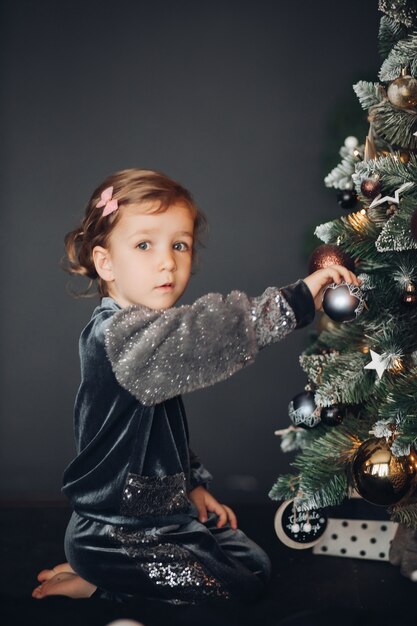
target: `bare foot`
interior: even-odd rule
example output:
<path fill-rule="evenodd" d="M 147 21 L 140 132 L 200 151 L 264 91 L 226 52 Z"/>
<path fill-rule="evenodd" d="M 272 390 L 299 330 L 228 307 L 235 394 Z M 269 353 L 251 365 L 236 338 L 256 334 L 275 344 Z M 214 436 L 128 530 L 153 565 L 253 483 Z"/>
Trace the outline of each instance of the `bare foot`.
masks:
<path fill-rule="evenodd" d="M 44 578 L 44 582 L 33 590 L 32 597 L 36 599 L 41 599 L 50 595 L 62 595 L 73 598 L 88 598 L 93 594 L 97 587 L 82 578 L 72 571 L 61 570 L 59 573 L 52 573 L 51 577 L 48 573 L 54 570 L 44 570 L 37 576 L 39 577 L 44 575 L 50 578 Z M 61 564 L 61 567 L 67 564 Z"/>
<path fill-rule="evenodd" d="M 57 574 L 63 572 L 73 573 L 76 574 L 76 573 L 73 569 L 68 562 L 66 563 L 62 563 L 55 566 L 51 569 L 45 569 L 38 573 L 37 579 L 40 583 L 50 579 Z"/>

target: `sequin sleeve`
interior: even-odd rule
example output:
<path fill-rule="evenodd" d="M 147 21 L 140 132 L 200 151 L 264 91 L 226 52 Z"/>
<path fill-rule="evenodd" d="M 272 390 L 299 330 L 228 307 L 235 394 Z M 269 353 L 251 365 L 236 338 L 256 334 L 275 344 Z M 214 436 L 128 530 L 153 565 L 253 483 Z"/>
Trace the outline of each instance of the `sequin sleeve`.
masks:
<path fill-rule="evenodd" d="M 255 328 L 258 347 L 262 348 L 274 342 L 281 340 L 294 329 L 302 328 L 313 321 L 315 314 L 315 307 L 312 295 L 304 281 L 298 280 L 297 282 L 282 288 L 270 287 L 260 296 L 251 299 L 252 311 L 252 316 Z"/>
<path fill-rule="evenodd" d="M 192 304 L 163 310 L 155 310 L 140 306 L 127 307 L 117 312 L 106 330 L 106 350 L 118 383 L 146 405 L 155 404 L 180 394 L 208 386 L 226 379 L 239 370 L 253 362 L 259 349 L 283 338 L 297 326 L 296 315 L 278 288 L 270 287 L 258 298 L 250 298 L 242 292 L 234 291 L 227 296 L 212 293 L 202 297 Z"/>
<path fill-rule="evenodd" d="M 106 350 L 118 383 L 146 405 L 155 404 L 180 394 L 208 386 L 225 379 L 253 361 L 258 350 L 248 297 L 243 292 L 233 291 L 226 297 L 215 293 L 207 294 L 192 304 L 163 310 L 154 310 L 139 306 L 127 307 L 116 313 L 106 331 Z"/>

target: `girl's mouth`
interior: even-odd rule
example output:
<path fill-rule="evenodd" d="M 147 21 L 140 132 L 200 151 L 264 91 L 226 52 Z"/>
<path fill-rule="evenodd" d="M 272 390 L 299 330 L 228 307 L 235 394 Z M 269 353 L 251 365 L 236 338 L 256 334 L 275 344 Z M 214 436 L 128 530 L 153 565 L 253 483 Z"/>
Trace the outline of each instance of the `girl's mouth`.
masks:
<path fill-rule="evenodd" d="M 173 283 L 165 283 L 165 284 L 158 286 L 157 289 L 164 290 L 168 290 L 166 291 L 173 289 Z"/>

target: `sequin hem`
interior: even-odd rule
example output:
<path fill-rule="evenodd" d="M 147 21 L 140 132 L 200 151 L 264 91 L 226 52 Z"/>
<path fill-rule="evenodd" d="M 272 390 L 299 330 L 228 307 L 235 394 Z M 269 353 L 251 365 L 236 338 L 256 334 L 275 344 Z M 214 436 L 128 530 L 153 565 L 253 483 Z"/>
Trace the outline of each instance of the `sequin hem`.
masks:
<path fill-rule="evenodd" d="M 123 491 L 120 513 L 131 516 L 154 515 L 166 515 L 184 512 L 188 510 L 190 502 L 187 496 L 185 474 L 182 472 L 177 474 L 158 477 L 159 476 L 144 476 L 132 473 L 128 474 Z"/>
<path fill-rule="evenodd" d="M 117 541 L 127 556 L 135 560 L 138 566 L 160 590 L 164 596 L 170 599 L 174 603 L 183 604 L 181 603 L 194 604 L 209 599 L 225 600 L 230 598 L 230 594 L 216 578 L 210 575 L 202 564 L 197 561 L 186 549 L 179 545 L 167 542 L 162 542 L 156 528 L 132 531 L 127 531 L 122 527 L 111 527 L 109 533 L 112 539 Z"/>

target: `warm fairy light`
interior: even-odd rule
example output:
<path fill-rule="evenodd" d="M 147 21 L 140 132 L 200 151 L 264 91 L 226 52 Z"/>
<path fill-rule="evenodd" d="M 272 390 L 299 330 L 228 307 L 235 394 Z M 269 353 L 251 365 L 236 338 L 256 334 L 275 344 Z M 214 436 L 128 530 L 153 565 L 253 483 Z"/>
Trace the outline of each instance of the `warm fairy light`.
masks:
<path fill-rule="evenodd" d="M 404 371 L 404 365 L 401 359 L 397 357 L 392 361 L 392 365 L 389 367 L 389 371 L 390 371 L 394 373 L 399 373 L 403 371 Z"/>
<path fill-rule="evenodd" d="M 359 150 L 355 149 L 354 148 L 353 155 L 357 158 L 362 158 L 360 153 Z"/>
<path fill-rule="evenodd" d="M 361 352 L 365 354 L 369 353 L 369 346 L 367 345 L 362 345 L 364 346 L 360 347 Z"/>
<path fill-rule="evenodd" d="M 368 221 L 367 213 L 365 209 L 361 209 L 360 211 L 353 213 L 349 214 L 346 218 L 349 224 L 357 231 L 362 231 Z"/>

